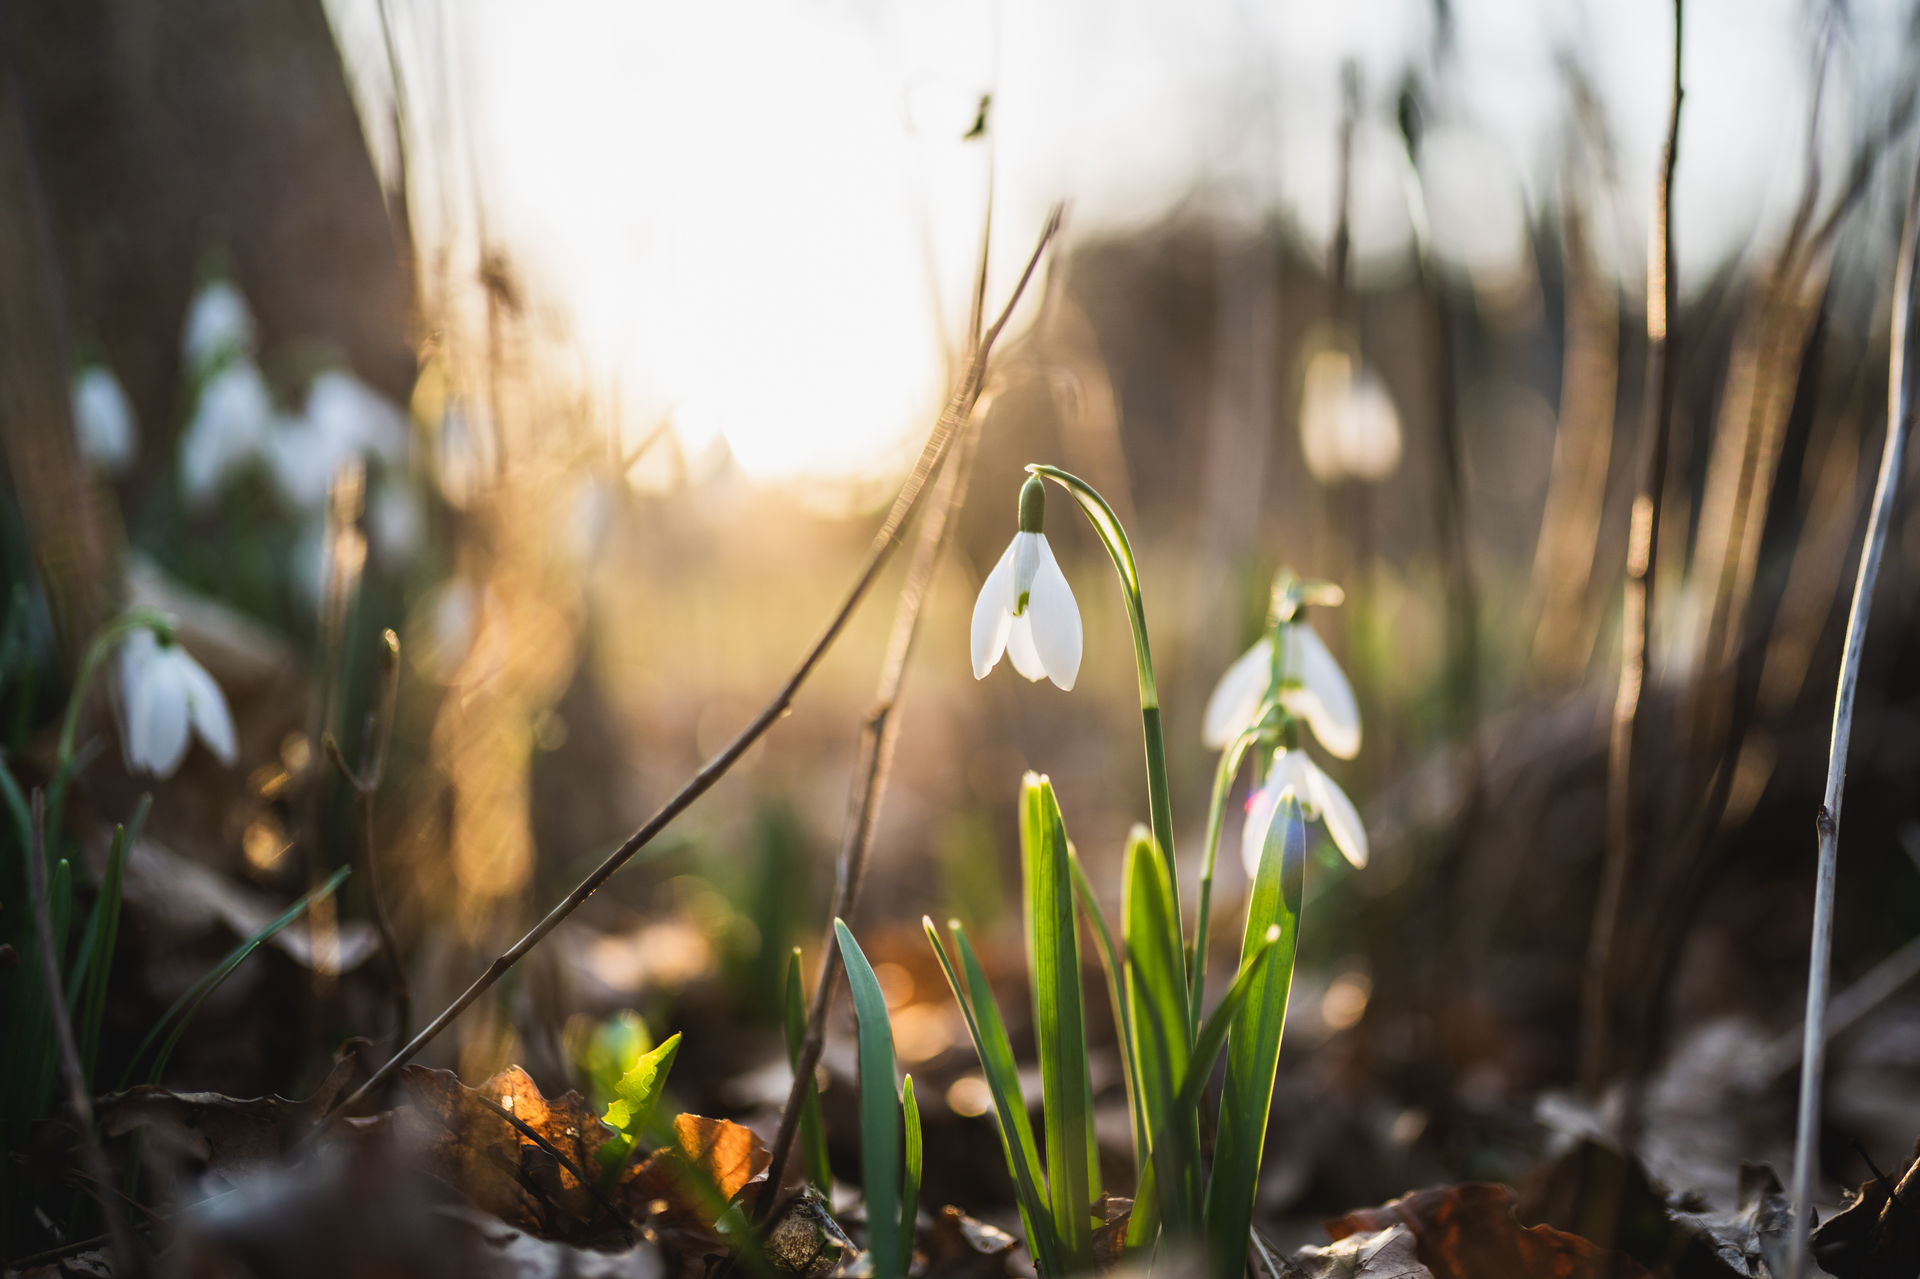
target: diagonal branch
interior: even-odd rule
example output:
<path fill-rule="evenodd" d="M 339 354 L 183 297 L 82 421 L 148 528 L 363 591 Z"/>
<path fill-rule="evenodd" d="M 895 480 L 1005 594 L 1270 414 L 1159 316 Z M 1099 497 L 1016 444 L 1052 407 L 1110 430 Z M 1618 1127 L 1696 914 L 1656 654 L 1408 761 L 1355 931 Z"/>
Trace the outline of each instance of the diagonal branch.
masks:
<path fill-rule="evenodd" d="M 715 784 L 788 710 L 795 695 L 831 647 L 901 541 L 903 527 L 918 506 L 932 474 L 946 454 L 954 436 L 970 416 L 982 388 L 987 357 L 1060 226 L 1061 212 L 1057 206 L 1051 213 L 1003 311 L 980 339 L 880 529 L 876 533 L 864 564 L 844 600 L 784 684 L 762 710 L 641 827 L 631 835 L 525 935 L 495 959 L 471 985 L 353 1093 L 331 1109 L 314 1131 L 322 1131 L 332 1116 L 360 1105 L 428 1044 L 696 800 Z"/>

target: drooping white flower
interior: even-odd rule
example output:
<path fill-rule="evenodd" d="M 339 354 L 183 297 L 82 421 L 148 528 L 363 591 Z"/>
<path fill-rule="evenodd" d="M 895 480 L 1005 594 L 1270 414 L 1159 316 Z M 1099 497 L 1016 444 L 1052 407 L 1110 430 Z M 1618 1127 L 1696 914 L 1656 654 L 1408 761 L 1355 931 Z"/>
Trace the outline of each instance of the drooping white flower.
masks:
<path fill-rule="evenodd" d="M 1301 619 L 1280 625 L 1286 644 L 1282 669 L 1283 685 L 1279 700 L 1289 713 L 1305 721 L 1323 746 L 1337 758 L 1354 759 L 1361 746 L 1361 724 L 1357 704 L 1349 682 L 1329 650 L 1307 622 Z M 1208 747 L 1221 750 L 1254 724 L 1273 687 L 1273 639 L 1270 631 L 1227 669 L 1210 697 L 1203 722 L 1203 740 Z"/>
<path fill-rule="evenodd" d="M 190 371 L 196 376 L 206 373 L 230 355 L 246 356 L 252 354 L 254 339 L 254 322 L 249 307 L 237 288 L 227 279 L 214 279 L 202 287 L 191 304 L 183 329 L 183 354 Z"/>
<path fill-rule="evenodd" d="M 1402 435 L 1398 413 L 1391 395 L 1379 376 L 1344 349 L 1319 350 L 1309 361 L 1305 370 L 1299 426 L 1303 455 L 1310 472 L 1324 484 L 1350 478 L 1365 481 L 1382 480 L 1397 468 L 1402 454 Z"/>
<path fill-rule="evenodd" d="M 202 386 L 191 418 L 182 436 L 180 448 L 180 472 L 183 489 L 189 502 L 199 507 L 215 496 L 225 480 L 265 450 L 274 413 L 272 399 L 263 377 L 250 359 L 241 356 L 226 364 Z"/>
<path fill-rule="evenodd" d="M 188 749 L 191 730 L 224 764 L 232 765 L 236 755 L 235 728 L 224 695 L 209 673 L 179 644 L 161 640 L 151 629 L 141 628 L 130 633 L 119 650 L 119 673 L 124 713 L 123 748 L 129 768 L 165 779 L 176 772 Z"/>
<path fill-rule="evenodd" d="M 332 480 L 342 464 L 353 458 L 371 455 L 396 463 L 406 449 L 406 419 L 403 410 L 347 372 L 330 369 L 314 377 L 302 414 L 281 416 L 270 435 L 266 452 L 277 485 L 288 504 L 301 511 L 317 511 L 325 502 Z"/>
<path fill-rule="evenodd" d="M 1038 477 L 1030 477 L 1021 493 L 1019 531 L 983 584 L 974 609 L 971 627 L 971 652 L 975 678 L 984 678 L 1006 652 L 1019 673 L 1031 681 L 1049 677 L 1062 691 L 1073 688 L 1082 657 L 1083 631 L 1075 599 L 1043 533 L 1044 490 Z"/>
<path fill-rule="evenodd" d="M 87 364 L 75 377 L 72 389 L 72 409 L 77 435 L 83 454 L 89 462 L 112 475 L 122 475 L 135 454 L 136 426 L 132 406 L 119 380 L 105 365 Z"/>
<path fill-rule="evenodd" d="M 1249 798 L 1242 842 L 1243 861 L 1250 879 L 1256 875 L 1267 834 L 1282 796 L 1290 791 L 1301 805 L 1307 822 L 1321 821 L 1335 845 L 1355 867 L 1365 867 L 1369 853 L 1367 837 L 1356 808 L 1342 790 L 1302 751 L 1283 748 L 1276 751 L 1265 784 Z"/>

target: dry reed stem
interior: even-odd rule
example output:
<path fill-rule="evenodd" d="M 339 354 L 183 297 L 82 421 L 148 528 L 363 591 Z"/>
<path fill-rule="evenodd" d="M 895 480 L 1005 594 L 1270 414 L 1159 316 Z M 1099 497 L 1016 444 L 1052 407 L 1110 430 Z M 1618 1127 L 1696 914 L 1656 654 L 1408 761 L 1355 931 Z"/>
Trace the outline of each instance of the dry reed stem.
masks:
<path fill-rule="evenodd" d="M 1677 275 L 1672 237 L 1672 200 L 1683 97 L 1682 68 L 1684 0 L 1674 0 L 1672 89 L 1667 131 L 1649 231 L 1647 322 L 1648 336 L 1646 413 L 1640 444 L 1640 478 L 1630 526 L 1623 608 L 1621 669 L 1609 743 L 1607 799 L 1607 832 L 1600 888 L 1589 943 L 1583 992 L 1582 1081 L 1589 1093 L 1597 1093 L 1609 1065 L 1612 1014 L 1609 992 L 1613 945 L 1633 856 L 1633 808 L 1631 768 L 1652 631 L 1660 518 L 1671 432 L 1673 396 L 1670 326 L 1677 303 Z"/>
<path fill-rule="evenodd" d="M 1802 1279 L 1806 1272 L 1825 1047 L 1838 840 L 1846 764 L 1865 633 L 1901 470 L 1905 441 L 1914 407 L 1912 334 L 1915 256 L 1920 250 L 1920 170 L 1917 166 L 1909 194 L 1894 287 L 1886 435 L 1848 619 L 1843 657 L 1838 677 L 1824 801 L 1816 817 L 1818 857 L 1792 1181 L 1793 1218 L 1788 1279 Z"/>

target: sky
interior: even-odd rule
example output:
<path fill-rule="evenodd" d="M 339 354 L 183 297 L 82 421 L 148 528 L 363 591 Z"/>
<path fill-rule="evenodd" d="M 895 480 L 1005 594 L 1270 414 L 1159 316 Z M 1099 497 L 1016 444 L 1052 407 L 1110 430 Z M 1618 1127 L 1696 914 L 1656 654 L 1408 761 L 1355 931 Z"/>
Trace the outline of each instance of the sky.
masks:
<path fill-rule="evenodd" d="M 1334 216 L 1342 67 L 1358 67 L 1364 104 L 1355 144 L 1354 272 L 1361 283 L 1407 269 L 1410 238 L 1407 167 L 1392 106 L 1410 69 L 1429 87 L 1425 196 L 1437 246 L 1455 264 L 1498 275 L 1524 260 L 1526 227 L 1557 195 L 1570 127 L 1562 59 L 1577 60 L 1596 87 L 1616 156 L 1615 256 L 1626 287 L 1642 287 L 1646 217 L 1667 111 L 1673 9 L 1665 0 L 1448 0 L 1452 37 L 1438 54 L 1434 0 L 1242 1 L 1055 0 L 1045 4 L 762 0 L 691 4 L 628 0 L 389 0 L 417 115 L 432 114 L 433 84 L 487 196 L 489 227 L 555 309 L 636 436 L 670 418 L 690 455 L 712 457 L 721 443 L 751 479 L 831 483 L 897 472 L 943 398 L 945 354 L 962 324 L 991 166 L 995 208 L 992 294 L 1004 295 L 1051 202 L 1067 202 L 1071 236 L 1145 228 L 1195 198 L 1242 222 L 1276 213 L 1312 251 L 1324 247 Z M 1800 183 L 1818 12 L 1807 0 L 1691 0 L 1686 9 L 1685 97 L 1675 218 L 1683 294 L 1732 255 L 1762 248 L 1784 228 Z M 1890 0 L 1856 0 L 1837 49 L 1822 125 L 1829 154 L 1886 105 L 1905 7 Z M 362 103 L 387 93 L 376 0 L 328 0 Z M 992 93 L 991 144 L 964 138 L 986 93 Z"/>

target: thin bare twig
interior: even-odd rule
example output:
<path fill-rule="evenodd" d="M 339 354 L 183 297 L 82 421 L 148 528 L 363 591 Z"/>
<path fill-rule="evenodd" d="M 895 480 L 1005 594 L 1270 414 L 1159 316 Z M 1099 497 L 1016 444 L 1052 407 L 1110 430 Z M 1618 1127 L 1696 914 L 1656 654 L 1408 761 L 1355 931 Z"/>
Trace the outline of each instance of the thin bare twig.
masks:
<path fill-rule="evenodd" d="M 526 934 L 495 959 L 471 985 L 353 1093 L 329 1110 L 328 1118 L 359 1106 L 449 1025 L 698 798 L 711 788 L 768 729 L 786 714 L 795 695 L 831 647 L 897 547 L 906 522 L 917 507 L 933 472 L 945 455 L 956 431 L 969 417 L 981 389 L 987 356 L 1060 226 L 1061 213 L 1057 206 L 1045 223 L 1035 247 L 1003 311 L 983 335 L 869 549 L 865 563 L 839 607 L 783 685 L 761 711 L 642 826 L 632 834 Z M 326 1119 L 314 1131 L 325 1131 Z"/>
<path fill-rule="evenodd" d="M 1646 410 L 1640 445 L 1640 481 L 1631 516 L 1623 613 L 1621 669 L 1608 752 L 1607 833 L 1600 889 L 1588 949 L 1583 996 L 1583 1081 L 1590 1092 L 1597 1091 L 1606 1076 L 1611 1038 L 1610 978 L 1613 945 L 1633 855 L 1633 809 L 1631 768 L 1651 637 L 1662 497 L 1665 487 L 1674 397 L 1670 327 L 1677 300 L 1672 203 L 1682 102 L 1683 0 L 1674 0 L 1672 92 L 1667 132 L 1650 222 L 1648 264 Z"/>
<path fill-rule="evenodd" d="M 67 1101 L 89 1177 L 101 1191 L 98 1200 L 112 1247 L 115 1275 L 138 1275 L 145 1271 L 144 1255 L 134 1249 L 120 1203 L 111 1191 L 115 1180 L 96 1131 L 90 1096 L 75 1040 L 60 977 L 61 966 L 52 935 L 44 838 L 45 794 L 36 787 L 32 796 L 31 846 L 27 851 L 27 876 L 42 971 L 59 1061 L 67 1092 Z"/>
<path fill-rule="evenodd" d="M 1909 350 L 1915 309 L 1915 256 L 1920 250 L 1920 170 L 1917 166 L 1909 196 L 1896 273 L 1890 346 L 1889 403 L 1885 442 L 1857 574 L 1838 679 L 1824 800 L 1817 815 L 1818 859 L 1792 1181 L 1793 1219 L 1788 1279 L 1802 1279 L 1806 1271 L 1825 1050 L 1838 836 L 1847 756 L 1865 632 L 1902 465 L 1905 439 L 1914 413 L 1914 352 Z"/>
<path fill-rule="evenodd" d="M 853 918 L 897 740 L 899 721 L 897 710 L 907 665 L 917 636 L 922 605 L 951 533 L 953 515 L 964 503 L 977 433 L 969 416 L 961 425 L 961 441 L 941 476 L 896 609 L 873 709 L 865 721 L 842 847 L 837 863 L 835 894 L 822 947 L 820 968 L 809 1007 L 806 1030 L 794 1065 L 793 1078 L 771 1152 L 771 1173 L 760 1194 L 756 1215 L 764 1222 L 778 1203 L 782 1172 L 796 1137 L 804 1099 L 824 1047 L 826 1021 L 837 990 L 840 954 L 833 938 L 833 920 Z M 967 338 L 967 359 L 970 365 L 984 354 L 982 331 L 991 230 L 992 186 L 991 175 Z"/>
<path fill-rule="evenodd" d="M 374 800 L 383 776 L 395 716 L 399 675 L 399 640 L 394 630 L 386 629 L 382 636 L 382 701 L 368 715 L 363 735 L 362 768 L 357 771 L 347 764 L 338 743 L 330 732 L 323 736 L 324 751 L 355 792 L 361 827 L 362 870 L 368 885 L 370 909 L 388 969 L 395 1016 L 394 1043 L 406 1042 L 411 1022 L 411 991 L 382 890 L 374 834 Z"/>

